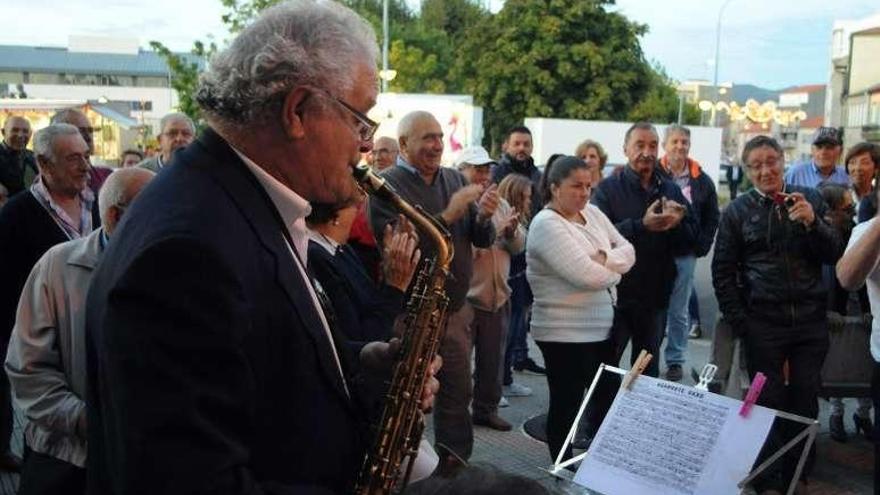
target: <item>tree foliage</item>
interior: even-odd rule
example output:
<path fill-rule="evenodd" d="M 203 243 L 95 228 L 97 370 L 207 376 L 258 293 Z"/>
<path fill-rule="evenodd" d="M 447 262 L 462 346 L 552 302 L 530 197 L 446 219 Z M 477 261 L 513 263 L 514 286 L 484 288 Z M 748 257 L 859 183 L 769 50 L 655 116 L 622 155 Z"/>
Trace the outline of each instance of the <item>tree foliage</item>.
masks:
<path fill-rule="evenodd" d="M 482 24 L 465 48 L 465 52 L 473 55 L 476 60 L 461 60 L 459 69 L 467 81 L 466 89 L 485 107 L 486 141 L 496 146 L 507 128 L 521 122 L 525 116 L 583 119 L 618 120 L 626 118 L 627 113 L 647 92 L 650 86 L 650 69 L 645 63 L 638 39 L 646 28 L 630 21 L 619 14 L 606 11 L 607 1 L 523 0 L 508 0 L 500 12 Z"/>
<path fill-rule="evenodd" d="M 643 98 L 629 111 L 627 119 L 631 121 L 649 121 L 662 124 L 678 122 L 678 114 L 680 105 L 678 93 L 675 88 L 676 84 L 666 73 L 662 67 L 655 63 L 651 75 L 650 88 Z M 682 123 L 686 125 L 695 125 L 700 123 L 700 112 L 696 105 L 684 102 L 681 106 L 682 114 Z"/>
<path fill-rule="evenodd" d="M 405 0 L 390 0 L 390 67 L 398 72 L 388 88 L 394 92 L 433 93 L 470 93 L 484 109 L 486 143 L 496 150 L 507 128 L 521 123 L 524 117 L 547 117 L 602 120 L 648 120 L 660 122 L 676 121 L 678 112 L 678 97 L 672 81 L 659 66 L 653 67 L 645 59 L 638 40 L 648 28 L 608 9 L 614 0 L 507 0 L 498 14 L 491 14 L 476 0 L 423 0 L 419 12 L 412 11 Z M 197 82 L 197 67 L 157 42 L 150 45 L 167 59 L 173 75 L 172 84 L 180 95 L 181 110 L 197 118 L 198 110 L 193 98 Z M 238 33 L 261 11 L 280 0 L 220 0 L 226 11 L 221 18 L 232 34 Z M 372 24 L 381 44 L 382 30 L 382 0 L 340 0 Z M 197 42 L 192 53 L 207 58 L 216 47 Z M 697 122 L 700 112 L 691 106 L 686 106 L 685 123 Z"/>
<path fill-rule="evenodd" d="M 195 90 L 198 84 L 199 66 L 197 59 L 175 53 L 158 41 L 150 41 L 150 47 L 166 60 L 171 76 L 171 87 L 176 90 L 179 98 L 178 109 L 192 118 L 194 122 L 200 123 L 201 117 L 201 112 L 195 100 Z M 208 60 L 218 49 L 214 43 L 205 44 L 200 41 L 195 41 L 191 54 L 201 60 Z"/>

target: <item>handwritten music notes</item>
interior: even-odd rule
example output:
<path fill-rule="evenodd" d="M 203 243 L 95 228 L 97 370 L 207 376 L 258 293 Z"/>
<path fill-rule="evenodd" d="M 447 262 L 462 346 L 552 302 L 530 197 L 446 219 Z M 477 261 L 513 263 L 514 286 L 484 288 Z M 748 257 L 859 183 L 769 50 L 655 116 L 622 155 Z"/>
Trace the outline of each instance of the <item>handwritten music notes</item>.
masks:
<path fill-rule="evenodd" d="M 574 480 L 578 484 L 607 495 L 667 494 L 671 495 L 712 494 L 740 494 L 737 484 L 747 476 L 774 420 L 774 411 L 755 405 L 747 419 L 737 415 L 742 402 L 686 386 L 641 375 L 630 390 L 621 389 L 577 473 Z"/>

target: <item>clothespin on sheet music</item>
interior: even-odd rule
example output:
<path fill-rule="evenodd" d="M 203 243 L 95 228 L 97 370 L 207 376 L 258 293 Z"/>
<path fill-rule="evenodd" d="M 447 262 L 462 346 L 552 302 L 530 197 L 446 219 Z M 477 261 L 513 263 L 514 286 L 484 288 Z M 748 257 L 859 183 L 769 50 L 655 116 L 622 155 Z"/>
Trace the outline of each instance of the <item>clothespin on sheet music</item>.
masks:
<path fill-rule="evenodd" d="M 739 412 L 739 415 L 743 417 L 747 417 L 751 408 L 756 402 L 766 381 L 766 377 L 762 372 L 758 372 L 753 380 Z"/>
<path fill-rule="evenodd" d="M 622 387 L 628 390 L 630 389 L 632 384 L 638 376 L 642 374 L 650 362 L 653 356 L 643 349 L 640 353 L 629 372 L 625 375 L 622 383 Z"/>
<path fill-rule="evenodd" d="M 705 391 L 708 391 L 708 384 L 713 380 L 718 368 L 715 364 L 707 363 L 703 368 L 700 374 L 698 383 L 694 388 Z"/>

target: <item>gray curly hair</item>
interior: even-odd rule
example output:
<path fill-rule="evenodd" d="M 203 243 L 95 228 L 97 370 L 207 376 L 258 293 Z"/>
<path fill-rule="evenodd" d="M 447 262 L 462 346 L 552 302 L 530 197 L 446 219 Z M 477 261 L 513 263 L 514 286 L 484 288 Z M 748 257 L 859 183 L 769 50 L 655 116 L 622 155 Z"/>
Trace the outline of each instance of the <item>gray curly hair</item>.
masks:
<path fill-rule="evenodd" d="M 79 129 L 71 124 L 63 123 L 54 123 L 37 131 L 34 137 L 33 145 L 35 154 L 38 159 L 43 159 L 51 161 L 56 159 L 54 152 L 54 145 L 56 140 L 61 136 L 74 135 L 80 136 Z"/>
<path fill-rule="evenodd" d="M 279 109 L 288 93 L 297 86 L 309 85 L 325 89 L 336 96 L 352 89 L 353 81 L 350 75 L 353 68 L 363 63 L 375 68 L 378 52 L 375 33 L 370 25 L 350 9 L 333 1 L 293 0 L 276 5 L 264 11 L 256 21 L 242 31 L 228 48 L 214 57 L 208 70 L 201 76 L 196 100 L 209 119 L 213 119 L 232 126 L 261 123 L 276 113 L 271 110 Z"/>

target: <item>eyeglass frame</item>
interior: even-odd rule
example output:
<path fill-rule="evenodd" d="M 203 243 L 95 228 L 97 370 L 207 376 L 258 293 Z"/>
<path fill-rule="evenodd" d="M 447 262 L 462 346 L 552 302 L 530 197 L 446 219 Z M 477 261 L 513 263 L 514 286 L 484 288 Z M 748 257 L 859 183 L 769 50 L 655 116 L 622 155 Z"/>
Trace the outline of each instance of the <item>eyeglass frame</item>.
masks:
<path fill-rule="evenodd" d="M 777 158 L 775 161 L 771 162 L 766 161 L 753 163 L 745 163 L 746 169 L 752 172 L 759 172 L 765 169 L 771 169 L 776 167 L 780 165 L 781 159 Z"/>
<path fill-rule="evenodd" d="M 358 133 L 362 142 L 371 142 L 380 125 L 361 112 L 343 100 L 333 95 L 328 91 L 318 88 L 312 88 L 316 91 L 330 98 L 355 117 L 364 130 L 359 130 Z"/>

